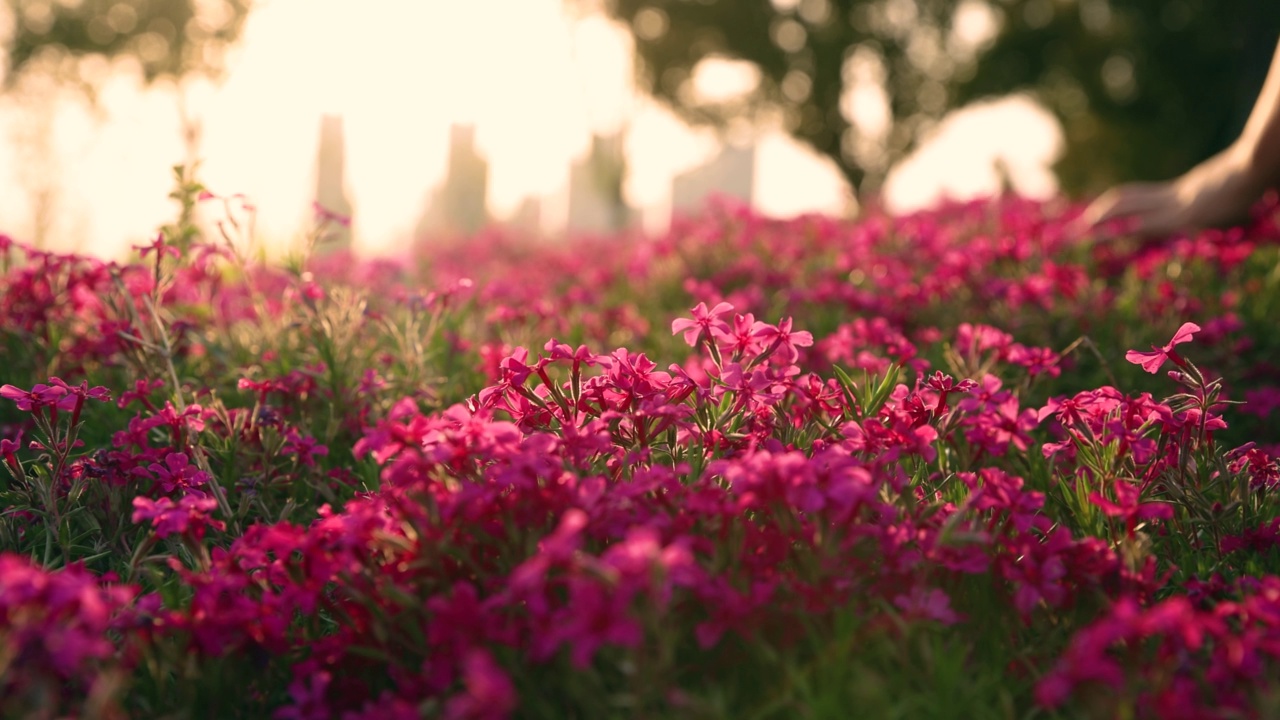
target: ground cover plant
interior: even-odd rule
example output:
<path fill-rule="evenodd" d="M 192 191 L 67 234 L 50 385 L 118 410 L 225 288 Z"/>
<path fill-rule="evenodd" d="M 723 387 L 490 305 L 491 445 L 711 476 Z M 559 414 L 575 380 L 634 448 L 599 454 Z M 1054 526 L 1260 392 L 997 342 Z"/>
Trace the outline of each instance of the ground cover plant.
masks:
<path fill-rule="evenodd" d="M 311 251 L 277 264 L 252 262 L 243 201 L 183 181 L 175 194 L 184 212 L 125 264 L 46 252 L 0 236 L 0 717 L 585 718 L 615 717 L 1250 718 L 1280 713 L 1280 534 L 1277 333 L 1280 215 L 1274 198 L 1260 205 L 1251 226 L 1152 243 L 1094 243 L 1074 225 L 1079 207 L 1004 197 L 898 217 L 766 219 L 742 207 L 718 204 L 660 237 L 602 237 L 551 246 L 490 233 L 393 263 Z M 199 203 L 219 222 L 207 236 L 188 220 Z M 320 213 L 315 248 L 338 218 Z"/>

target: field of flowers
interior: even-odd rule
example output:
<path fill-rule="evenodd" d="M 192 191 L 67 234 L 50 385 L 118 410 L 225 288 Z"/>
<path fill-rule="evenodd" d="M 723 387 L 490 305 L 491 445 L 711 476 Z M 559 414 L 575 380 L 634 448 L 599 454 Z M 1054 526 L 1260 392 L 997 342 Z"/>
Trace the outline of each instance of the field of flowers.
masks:
<path fill-rule="evenodd" d="M 1258 207 L 1252 226 L 1161 241 L 1096 243 L 1074 225 L 1080 207 L 1002 197 L 901 217 L 767 219 L 725 203 L 675 225 L 666 237 L 608 237 L 542 245 L 492 232 L 393 264 L 316 251 L 270 265 L 250 260 L 243 203 L 187 183 L 175 193 L 183 214 L 127 265 L 45 252 L 0 235 L 0 717 L 371 719 L 423 718 L 1259 718 L 1280 716 L 1280 335 L 1280 211 L 1274 198 Z M 198 202 L 221 221 L 206 235 L 189 221 Z"/>

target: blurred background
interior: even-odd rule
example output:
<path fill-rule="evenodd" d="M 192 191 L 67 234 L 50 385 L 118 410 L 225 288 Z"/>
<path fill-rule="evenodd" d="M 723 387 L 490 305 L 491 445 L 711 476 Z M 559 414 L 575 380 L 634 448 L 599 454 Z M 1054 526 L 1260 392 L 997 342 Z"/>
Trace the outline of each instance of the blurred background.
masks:
<path fill-rule="evenodd" d="M 774 216 L 819 212 L 853 215 L 866 202 L 903 212 L 939 201 L 1012 191 L 1034 196 L 1087 196 L 1121 180 L 1170 178 L 1227 145 L 1239 131 L 1262 83 L 1280 32 L 1280 3 L 1256 0 L 348 0 L 4 0 L 0 5 L 0 232 L 50 248 L 116 257 L 174 215 L 172 166 L 200 161 L 198 177 L 216 194 L 242 194 L 255 209 L 257 235 L 273 249 L 295 246 L 311 218 L 313 201 L 353 221 L 340 240 L 374 255 L 499 224 L 530 234 L 607 233 L 631 226 L 661 232 L 674 212 L 694 212 L 714 193 L 743 200 Z"/>

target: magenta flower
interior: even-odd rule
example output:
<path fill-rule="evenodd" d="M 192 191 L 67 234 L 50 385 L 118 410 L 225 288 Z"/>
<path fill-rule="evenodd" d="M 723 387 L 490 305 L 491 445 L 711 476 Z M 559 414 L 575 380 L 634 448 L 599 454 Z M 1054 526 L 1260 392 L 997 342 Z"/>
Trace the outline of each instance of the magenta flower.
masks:
<path fill-rule="evenodd" d="M 959 325 L 957 329 L 955 346 L 958 352 L 967 355 L 978 355 L 994 349 L 998 354 L 1002 354 L 1008 350 L 1013 342 L 1012 336 L 996 328 L 982 324 L 974 325 L 966 322 Z"/>
<path fill-rule="evenodd" d="M 22 432 L 23 431 L 19 430 L 15 439 L 0 439 L 0 455 L 7 456 L 14 453 L 21 448 Z"/>
<path fill-rule="evenodd" d="M 752 313 L 744 314 L 735 314 L 731 328 L 727 330 L 717 332 L 716 337 L 723 344 L 724 348 L 734 353 L 739 357 L 756 352 L 761 348 L 760 342 L 752 332 L 756 322 Z"/>
<path fill-rule="evenodd" d="M 571 360 L 576 368 L 582 364 L 595 365 L 595 356 L 586 345 L 579 345 L 576 350 L 564 343 L 551 339 L 544 345 L 544 349 L 548 354 L 549 359 L 553 361 L 562 360 Z"/>
<path fill-rule="evenodd" d="M 251 212 L 256 211 L 256 206 L 248 200 L 247 196 L 242 193 L 236 193 L 225 196 L 218 195 L 207 190 L 203 190 L 197 195 L 197 202 L 205 202 L 213 200 L 220 200 L 229 206 L 232 201 L 238 201 L 241 207 L 245 210 Z"/>
<path fill-rule="evenodd" d="M 1202 329 L 1194 323 L 1188 322 L 1182 325 L 1167 344 L 1161 347 L 1152 346 L 1153 350 L 1149 352 L 1131 350 L 1126 353 L 1125 359 L 1129 362 L 1140 366 L 1149 373 L 1156 374 L 1167 358 L 1179 367 L 1185 367 L 1185 362 L 1173 348 L 1177 345 L 1190 341 L 1195 333 Z"/>
<path fill-rule="evenodd" d="M 21 473 L 22 467 L 20 462 L 16 456 L 16 451 L 21 448 L 22 438 L 22 432 L 20 429 L 14 439 L 0 439 L 0 455 L 9 466 L 16 472 Z"/>
<path fill-rule="evenodd" d="M 960 618 L 951 607 L 949 598 L 945 592 L 936 588 L 926 588 L 917 586 L 912 588 L 910 594 L 898 595 L 894 600 L 894 604 L 904 615 L 908 620 L 932 620 L 944 625 L 952 625 L 958 622 Z"/>
<path fill-rule="evenodd" d="M 792 318 L 788 317 L 781 320 L 776 326 L 761 322 L 755 322 L 752 332 L 753 336 L 768 344 L 765 355 L 776 351 L 784 362 L 790 364 L 795 362 L 799 357 L 798 347 L 808 347 L 813 345 L 813 335 L 806 331 L 792 332 Z"/>
<path fill-rule="evenodd" d="M 461 660 L 461 673 L 464 690 L 449 700 L 445 708 L 444 717 L 453 720 L 485 720 L 509 717 L 516 709 L 518 699 L 514 686 L 505 672 L 487 650 L 471 648 Z"/>
<path fill-rule="evenodd" d="M 59 401 L 57 407 L 72 410 L 72 417 L 71 422 L 73 426 L 79 423 L 81 411 L 86 400 L 91 399 L 102 402 L 110 401 L 110 393 L 105 387 L 97 386 L 90 388 L 87 381 L 82 381 L 79 386 L 72 386 L 57 377 L 50 377 L 49 381 L 50 385 L 65 391 L 67 395 Z"/>
<path fill-rule="evenodd" d="M 24 684 L 57 682 L 64 687 L 86 687 L 103 663 L 112 663 L 117 651 L 108 634 L 113 623 L 128 615 L 137 588 L 101 583 L 98 576 L 76 562 L 58 571 L 47 571 L 24 556 L 6 552 L 0 554 L 0 644 L 7 655 L 22 661 L 10 663 L 5 672 L 5 708 L 10 711 L 19 706 L 10 703 L 13 689 Z M 21 715 L 33 717 L 33 711 Z"/>
<path fill-rule="evenodd" d="M 327 208 L 318 201 L 313 201 L 312 206 L 313 212 L 317 221 L 321 223 L 333 222 L 345 228 L 350 228 L 352 220 L 350 216 L 341 214 Z"/>
<path fill-rule="evenodd" d="M 314 437 L 303 434 L 291 427 L 286 434 L 286 441 L 281 451 L 287 455 L 294 455 L 302 466 L 315 467 L 315 457 L 329 455 L 328 447 L 318 442 Z"/>
<path fill-rule="evenodd" d="M 332 677 L 330 672 L 323 670 L 315 670 L 311 672 L 301 673 L 295 672 L 295 677 L 288 687 L 289 694 L 293 700 L 293 705 L 279 710 L 274 715 L 275 720 L 313 720 L 332 715 L 328 710 L 329 702 L 327 696 Z"/>
<path fill-rule="evenodd" d="M 99 386 L 90 387 L 87 381 L 82 381 L 79 386 L 74 386 L 69 384 L 57 377 L 49 377 L 49 384 L 55 387 L 61 388 L 69 394 L 79 398 L 91 399 L 104 402 L 110 401 L 110 393 L 105 387 Z"/>
<path fill-rule="evenodd" d="M 1103 511 L 1107 516 L 1124 518 L 1128 534 L 1132 536 L 1139 520 L 1144 519 L 1171 519 L 1173 515 L 1173 506 L 1163 502 L 1140 503 L 1140 489 L 1132 483 L 1118 478 L 1114 484 L 1116 502 L 1112 502 L 1097 492 L 1090 493 L 1089 500 Z"/>
<path fill-rule="evenodd" d="M 567 644 L 570 662 L 577 670 L 584 670 L 590 666 L 600 648 L 607 646 L 638 647 L 644 640 L 644 629 L 629 610 L 636 588 L 616 589 L 600 580 L 583 573 L 567 579 L 567 606 L 549 620 L 537 643 L 536 654 L 552 652 Z"/>
<path fill-rule="evenodd" d="M 673 335 L 683 333 L 684 341 L 691 347 L 695 347 L 703 336 L 710 338 L 720 333 L 728 331 L 728 325 L 717 317 L 733 310 L 733 306 L 726 302 L 721 302 L 709 311 L 705 303 L 700 303 L 691 310 L 692 318 L 679 318 L 673 321 L 671 326 Z"/>
<path fill-rule="evenodd" d="M 211 519 L 210 514 L 217 506 L 216 499 L 207 496 L 187 495 L 175 503 L 172 499 L 166 497 L 155 500 L 139 496 L 135 497 L 132 504 L 135 509 L 131 519 L 135 523 L 150 521 L 160 539 L 176 534 L 184 535 L 188 534 L 197 539 L 203 537 L 206 527 L 221 530 L 225 528 L 225 523 Z"/>
<path fill-rule="evenodd" d="M 207 474 L 195 466 L 190 464 L 188 456 L 184 453 L 169 453 L 165 458 L 164 464 L 152 463 L 148 466 L 151 471 L 155 473 L 161 485 L 167 493 L 177 488 L 186 489 L 199 487 L 207 483 L 209 478 Z"/>
<path fill-rule="evenodd" d="M 67 410 L 73 409 L 77 398 L 68 395 L 66 389 L 53 385 L 37 384 L 30 390 L 26 390 L 7 384 L 0 387 L 0 396 L 15 402 L 19 410 L 30 412 L 46 406 L 52 406 Z"/>
<path fill-rule="evenodd" d="M 572 508 L 564 513 L 556 529 L 538 543 L 540 553 L 556 561 L 566 560 L 574 554 L 580 548 L 583 541 L 582 535 L 589 521 L 588 515 L 580 509 Z"/>
<path fill-rule="evenodd" d="M 138 251 L 140 258 L 145 260 L 148 255 L 154 251 L 157 255 L 157 263 L 166 254 L 170 255 L 176 258 L 180 257 L 180 252 L 178 248 L 172 245 L 167 244 L 163 233 L 159 233 L 154 241 L 148 245 L 136 245 L 132 248 Z"/>

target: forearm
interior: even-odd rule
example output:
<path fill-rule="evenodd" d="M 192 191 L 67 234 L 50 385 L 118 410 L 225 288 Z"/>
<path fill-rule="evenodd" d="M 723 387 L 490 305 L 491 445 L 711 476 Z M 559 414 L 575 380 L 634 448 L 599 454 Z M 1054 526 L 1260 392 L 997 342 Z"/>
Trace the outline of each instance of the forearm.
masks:
<path fill-rule="evenodd" d="M 1280 45 L 1279 43 L 1262 90 L 1240 137 L 1228 152 L 1236 155 L 1248 174 L 1250 183 L 1256 186 L 1258 192 L 1280 185 Z"/>

